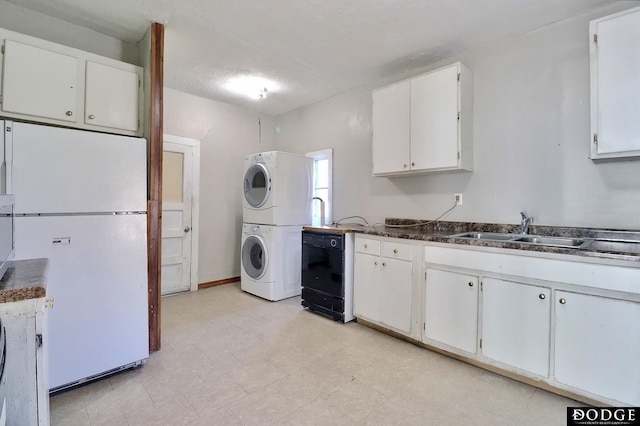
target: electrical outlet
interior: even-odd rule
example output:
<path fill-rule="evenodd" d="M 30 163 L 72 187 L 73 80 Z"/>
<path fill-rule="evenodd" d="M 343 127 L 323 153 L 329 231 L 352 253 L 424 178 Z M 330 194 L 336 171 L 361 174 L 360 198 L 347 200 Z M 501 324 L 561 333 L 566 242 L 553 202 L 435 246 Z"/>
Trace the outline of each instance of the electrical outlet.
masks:
<path fill-rule="evenodd" d="M 462 194 L 460 193 L 455 193 L 454 195 L 455 205 L 461 205 L 463 204 L 462 199 Z"/>

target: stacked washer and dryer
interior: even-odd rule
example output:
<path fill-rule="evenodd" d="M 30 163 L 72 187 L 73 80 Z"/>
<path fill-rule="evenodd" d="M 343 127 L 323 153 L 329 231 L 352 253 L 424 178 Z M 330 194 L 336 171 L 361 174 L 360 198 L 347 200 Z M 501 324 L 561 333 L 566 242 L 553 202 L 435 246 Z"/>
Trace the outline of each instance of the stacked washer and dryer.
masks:
<path fill-rule="evenodd" d="M 310 224 L 312 215 L 312 191 L 313 159 L 294 154 L 276 151 L 271 151 L 245 156 L 244 169 L 243 227 L 241 246 L 241 290 L 272 301 L 276 301 L 299 295 L 301 291 L 301 270 L 302 226 Z"/>

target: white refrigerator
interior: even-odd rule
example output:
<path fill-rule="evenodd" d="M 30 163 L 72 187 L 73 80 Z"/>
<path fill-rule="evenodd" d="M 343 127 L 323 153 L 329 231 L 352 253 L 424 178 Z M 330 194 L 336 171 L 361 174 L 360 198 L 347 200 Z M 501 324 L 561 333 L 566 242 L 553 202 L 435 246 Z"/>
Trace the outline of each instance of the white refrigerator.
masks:
<path fill-rule="evenodd" d="M 9 187 L 15 195 L 15 228 L 16 246 L 15 259 L 50 258 L 46 297 L 54 298 L 53 307 L 47 311 L 49 386 L 51 391 L 57 391 L 96 378 L 142 364 L 148 357 L 147 226 L 147 151 L 144 139 L 6 121 L 3 124 Z"/>

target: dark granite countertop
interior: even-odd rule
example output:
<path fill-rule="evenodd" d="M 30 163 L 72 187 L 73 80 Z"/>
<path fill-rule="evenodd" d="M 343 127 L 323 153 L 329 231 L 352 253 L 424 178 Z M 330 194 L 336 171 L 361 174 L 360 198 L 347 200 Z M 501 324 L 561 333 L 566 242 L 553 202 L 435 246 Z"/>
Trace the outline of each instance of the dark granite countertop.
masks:
<path fill-rule="evenodd" d="M 15 302 L 28 299 L 46 297 L 46 279 L 49 263 L 48 259 L 29 259 L 27 260 L 11 261 L 3 277 L 0 281 L 0 303 Z"/>
<path fill-rule="evenodd" d="M 519 234 L 519 225 L 440 221 L 436 222 L 410 219 L 387 218 L 384 224 L 373 226 L 353 227 L 353 232 L 371 235 L 416 240 L 482 247 L 489 247 L 528 251 L 574 255 L 595 258 L 627 260 L 640 262 L 640 252 L 631 252 L 590 249 L 587 245 L 583 248 L 565 247 L 509 241 L 503 241 L 457 238 L 450 236 L 467 232 L 482 232 Z M 619 230 L 531 225 L 529 229 L 529 235 L 549 236 L 588 239 L 606 239 L 640 241 L 640 231 L 630 230 Z"/>
<path fill-rule="evenodd" d="M 303 230 L 307 231 L 318 232 L 337 234 L 344 234 L 354 232 L 354 228 L 350 226 L 336 225 L 338 226 L 316 226 L 306 225 L 308 226 L 303 226 Z"/>

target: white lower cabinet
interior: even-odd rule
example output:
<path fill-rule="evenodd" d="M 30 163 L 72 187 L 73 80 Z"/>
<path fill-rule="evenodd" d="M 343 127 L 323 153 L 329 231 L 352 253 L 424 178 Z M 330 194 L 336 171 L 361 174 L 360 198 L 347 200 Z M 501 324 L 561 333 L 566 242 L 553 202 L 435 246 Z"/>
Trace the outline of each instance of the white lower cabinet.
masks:
<path fill-rule="evenodd" d="M 423 246 L 425 277 L 423 308 L 424 328 L 421 342 L 523 378 L 528 382 L 537 381 L 577 399 L 617 406 L 640 406 L 640 286 L 640 264 L 635 261 L 585 258 L 581 256 L 485 249 L 439 244 Z"/>
<path fill-rule="evenodd" d="M 640 303 L 600 296 L 562 291 L 556 291 L 554 300 L 555 308 L 555 350 L 554 354 L 555 368 L 554 379 L 563 384 L 635 406 L 640 406 Z"/>
<path fill-rule="evenodd" d="M 392 259 L 382 257 L 382 262 L 380 310 L 380 319 L 382 323 L 408 334 L 411 332 L 411 315 L 412 311 L 411 307 L 412 277 L 412 262 Z"/>
<path fill-rule="evenodd" d="M 47 360 L 46 344 L 45 299 L 39 298 L 14 302 L 0 303 L 0 317 L 5 328 L 7 337 L 5 373 L 6 374 L 7 424 L 12 425 L 49 425 L 49 406 Z"/>
<path fill-rule="evenodd" d="M 381 268 L 379 256 L 360 253 L 355 253 L 354 258 L 354 314 L 359 317 L 363 317 L 375 322 L 379 322 L 381 317 L 380 311 L 381 297 Z"/>
<path fill-rule="evenodd" d="M 551 319 L 551 290 L 547 288 L 494 278 L 484 277 L 482 283 L 482 335 L 481 352 L 483 356 L 500 362 L 538 375 L 549 376 L 549 358 Z"/>
<path fill-rule="evenodd" d="M 426 268 L 426 278 L 424 341 L 439 346 L 438 342 L 475 354 L 477 345 L 478 303 L 478 277 L 470 275 L 430 268 Z"/>
<path fill-rule="evenodd" d="M 385 326 L 405 334 L 410 334 L 412 330 L 413 254 L 414 247 L 409 244 L 401 243 L 389 238 L 367 238 L 356 236 L 356 247 L 354 271 L 354 316 Z"/>

